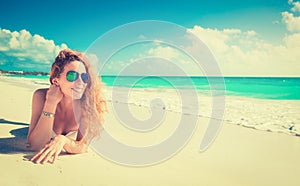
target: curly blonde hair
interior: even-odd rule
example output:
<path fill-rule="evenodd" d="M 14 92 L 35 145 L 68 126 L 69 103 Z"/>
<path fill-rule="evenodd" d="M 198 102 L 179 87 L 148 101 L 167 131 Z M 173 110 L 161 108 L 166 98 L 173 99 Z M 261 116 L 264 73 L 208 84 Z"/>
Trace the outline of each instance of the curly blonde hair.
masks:
<path fill-rule="evenodd" d="M 64 67 L 68 64 L 74 61 L 79 61 L 83 63 L 90 78 L 85 91 L 81 99 L 81 117 L 79 122 L 80 126 L 80 131 L 87 143 L 89 143 L 95 137 L 99 136 L 102 129 L 102 125 L 104 121 L 104 117 L 103 116 L 106 111 L 106 102 L 103 95 L 102 91 L 104 86 L 101 80 L 101 77 L 97 74 L 96 69 L 89 61 L 84 55 L 83 53 L 69 49 L 66 49 L 61 51 L 55 59 L 50 72 L 50 81 L 51 85 L 54 78 L 59 78 L 61 74 L 64 70 Z"/>

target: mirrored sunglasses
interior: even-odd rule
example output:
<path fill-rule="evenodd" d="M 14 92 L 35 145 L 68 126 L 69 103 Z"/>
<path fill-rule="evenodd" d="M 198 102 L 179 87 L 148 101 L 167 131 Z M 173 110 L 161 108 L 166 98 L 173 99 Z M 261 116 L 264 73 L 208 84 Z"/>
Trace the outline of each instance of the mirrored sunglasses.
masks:
<path fill-rule="evenodd" d="M 68 71 L 66 74 L 66 78 L 69 82 L 73 82 L 77 80 L 79 77 L 79 75 L 80 75 L 82 80 L 84 83 L 88 83 L 89 79 L 89 75 L 88 73 L 84 73 L 80 74 L 77 72 L 75 71 Z"/>

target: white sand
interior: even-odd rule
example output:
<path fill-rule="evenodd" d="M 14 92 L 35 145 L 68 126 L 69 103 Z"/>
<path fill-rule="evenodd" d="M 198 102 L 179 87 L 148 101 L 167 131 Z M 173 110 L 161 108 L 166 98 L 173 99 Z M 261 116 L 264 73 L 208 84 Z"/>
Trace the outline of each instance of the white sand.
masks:
<path fill-rule="evenodd" d="M 1 78 L 0 83 L 1 92 L 0 105 L 0 166 L 0 185 L 299 185 L 300 151 L 300 138 L 288 134 L 255 130 L 237 125 L 233 119 L 243 122 L 247 119 L 247 125 L 252 123 L 250 118 L 254 118 L 264 126 L 269 122 L 274 123 L 278 121 L 278 115 L 292 119 L 297 126 L 300 117 L 294 115 L 293 111 L 297 113 L 298 102 L 286 101 L 280 101 L 272 102 L 264 100 L 249 99 L 249 101 L 239 98 L 230 98 L 230 104 L 226 108 L 225 122 L 217 138 L 209 149 L 202 153 L 198 152 L 200 142 L 203 136 L 209 117 L 200 117 L 196 131 L 187 145 L 177 154 L 164 162 L 151 166 L 138 168 L 119 165 L 107 160 L 91 150 L 87 153 L 78 155 L 62 155 L 54 165 L 37 165 L 27 160 L 34 154 L 26 149 L 26 133 L 30 117 L 31 97 L 34 89 L 41 86 L 28 84 L 24 82 Z M 152 131 L 148 134 L 136 134 L 119 125 L 119 119 L 115 115 L 109 102 L 109 113 L 106 118 L 106 128 L 112 132 L 117 138 L 128 144 L 135 145 L 147 145 L 161 141 L 167 133 L 171 134 L 180 117 L 180 113 L 167 111 L 165 119 L 157 131 Z M 130 108 L 137 118 L 146 119 L 149 115 L 149 109 L 131 103 Z M 282 113 L 280 109 L 286 110 L 289 114 Z M 256 111 L 256 104 L 260 105 Z M 232 109 L 246 107 L 242 109 Z"/>

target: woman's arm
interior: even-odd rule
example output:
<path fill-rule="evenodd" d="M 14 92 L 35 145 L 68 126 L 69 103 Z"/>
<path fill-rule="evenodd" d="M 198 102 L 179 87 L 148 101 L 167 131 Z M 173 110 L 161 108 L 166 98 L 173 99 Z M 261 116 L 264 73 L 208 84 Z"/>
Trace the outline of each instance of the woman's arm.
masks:
<path fill-rule="evenodd" d="M 57 94 L 56 92 L 60 91 L 58 86 L 51 85 L 51 86 L 48 90 L 46 89 L 40 89 L 34 92 L 32 102 L 32 113 L 30 125 L 28 135 L 28 142 L 33 150 L 39 150 L 45 146 L 50 140 L 52 136 L 53 125 L 54 121 L 54 117 L 51 117 L 43 115 L 42 112 L 45 111 L 51 113 L 55 113 L 55 112 L 57 105 L 61 99 L 60 97 L 52 98 Z"/>
<path fill-rule="evenodd" d="M 65 139 L 65 143 L 64 147 L 63 147 L 66 152 L 74 154 L 83 153 L 87 152 L 88 147 L 87 143 L 83 140 L 77 141 L 78 140 L 73 140 L 65 136 L 63 136 L 67 139 Z"/>
<path fill-rule="evenodd" d="M 76 140 L 74 140 L 66 136 L 62 135 L 58 135 L 55 137 L 39 151 L 36 155 L 31 158 L 31 162 L 32 161 L 36 163 L 40 163 L 44 164 L 46 162 L 54 163 L 54 162 L 63 149 L 68 153 L 76 154 L 81 153 L 87 152 L 88 146 L 88 144 L 85 138 L 81 133 L 85 133 L 85 127 L 81 126 L 80 126 L 78 131 Z"/>
<path fill-rule="evenodd" d="M 46 145 L 45 144 L 44 148 L 39 151 L 35 156 L 31 158 L 31 162 L 32 161 L 38 164 L 40 163 L 43 164 L 46 162 L 54 163 L 58 156 L 64 148 L 66 152 L 75 154 L 76 153 L 82 153 L 87 151 L 88 146 L 85 141 L 86 140 L 81 140 L 79 141 L 73 140 L 63 135 L 58 135 Z"/>

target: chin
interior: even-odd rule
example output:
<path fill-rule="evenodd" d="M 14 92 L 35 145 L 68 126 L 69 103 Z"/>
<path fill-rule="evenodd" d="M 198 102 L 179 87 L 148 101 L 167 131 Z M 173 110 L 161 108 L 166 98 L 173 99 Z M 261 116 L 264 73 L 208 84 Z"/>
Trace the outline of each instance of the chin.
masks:
<path fill-rule="evenodd" d="M 72 99 L 75 100 L 81 99 L 84 93 L 83 89 L 82 91 L 77 91 L 73 90 L 71 96 L 72 94 Z"/>
<path fill-rule="evenodd" d="M 72 95 L 73 100 L 77 100 L 82 98 L 83 94 L 73 94 L 73 97 Z"/>

